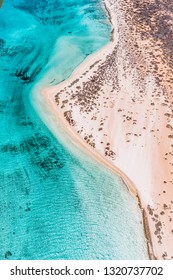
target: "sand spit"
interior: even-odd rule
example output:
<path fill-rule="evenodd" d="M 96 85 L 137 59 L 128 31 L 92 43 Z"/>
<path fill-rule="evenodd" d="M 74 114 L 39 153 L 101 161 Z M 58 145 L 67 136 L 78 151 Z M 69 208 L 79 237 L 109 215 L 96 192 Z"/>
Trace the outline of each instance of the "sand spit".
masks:
<path fill-rule="evenodd" d="M 147 233 L 150 232 L 149 245 L 151 259 L 173 259 L 173 100 L 172 87 L 173 77 L 172 34 L 172 16 L 173 4 L 169 1 L 164 2 L 153 0 L 145 1 L 129 0 L 106 0 L 106 5 L 109 10 L 113 27 L 113 41 L 97 53 L 91 56 L 77 68 L 69 79 L 56 86 L 42 90 L 42 97 L 53 111 L 56 119 L 61 121 L 64 127 L 80 146 L 93 153 L 97 157 L 120 174 L 130 188 L 135 188 L 140 199 L 148 225 L 146 225 Z"/>

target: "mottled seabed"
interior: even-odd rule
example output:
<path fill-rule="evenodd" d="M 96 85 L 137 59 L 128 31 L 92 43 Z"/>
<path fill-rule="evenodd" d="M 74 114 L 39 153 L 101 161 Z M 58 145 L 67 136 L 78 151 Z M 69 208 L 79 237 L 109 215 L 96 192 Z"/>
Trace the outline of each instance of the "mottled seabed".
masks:
<path fill-rule="evenodd" d="M 137 204 L 120 179 L 93 161 L 83 156 L 83 160 L 65 149 L 62 144 L 57 141 L 36 114 L 30 102 L 30 93 L 33 86 L 44 76 L 44 82 L 48 84 L 55 84 L 68 77 L 74 68 L 89 54 L 100 48 L 109 41 L 111 29 L 100 1 L 80 1 L 73 0 L 64 2 L 55 0 L 47 1 L 32 1 L 6 0 L 0 11 L 0 114 L 1 121 L 0 150 L 0 259 L 142 259 L 147 258 L 147 252 L 144 234 L 141 222 L 142 218 Z"/>

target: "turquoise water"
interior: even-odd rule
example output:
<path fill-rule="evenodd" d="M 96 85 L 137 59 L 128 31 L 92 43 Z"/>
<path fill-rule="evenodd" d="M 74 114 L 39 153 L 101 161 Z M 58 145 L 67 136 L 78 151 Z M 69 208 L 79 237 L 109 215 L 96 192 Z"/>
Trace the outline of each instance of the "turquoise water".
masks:
<path fill-rule="evenodd" d="M 0 259 L 147 259 L 147 250 L 142 226 L 140 222 L 142 218 L 136 202 L 119 178 L 93 161 L 86 157 L 77 157 L 56 140 L 51 133 L 40 119 L 31 105 L 30 96 L 33 87 L 44 77 L 44 84 L 54 84 L 68 77 L 74 68 L 89 54 L 100 48 L 109 41 L 111 29 L 101 3 L 97 0 L 72 0 L 68 1 L 52 0 L 33 1 L 5 0 L 0 13 L 0 133 Z"/>

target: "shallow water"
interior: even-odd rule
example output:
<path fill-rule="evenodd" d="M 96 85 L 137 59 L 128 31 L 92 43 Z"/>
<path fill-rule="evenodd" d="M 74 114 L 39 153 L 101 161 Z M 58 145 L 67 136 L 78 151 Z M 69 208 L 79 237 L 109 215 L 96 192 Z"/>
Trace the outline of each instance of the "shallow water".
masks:
<path fill-rule="evenodd" d="M 113 174 L 86 157 L 81 158 L 73 154 L 57 141 L 39 118 L 31 105 L 30 98 L 30 93 L 34 85 L 44 77 L 44 84 L 54 84 L 68 77 L 74 68 L 89 54 L 100 48 L 109 41 L 111 29 L 101 4 L 98 0 L 74 0 L 66 1 L 54 0 L 30 1 L 6 0 L 0 11 L 0 117 L 0 211 L 0 259 L 140 259 L 147 258 L 147 252 L 142 225 L 140 223 L 142 218 L 136 202 L 118 177 Z M 134 236 L 138 237 L 134 241 Z"/>

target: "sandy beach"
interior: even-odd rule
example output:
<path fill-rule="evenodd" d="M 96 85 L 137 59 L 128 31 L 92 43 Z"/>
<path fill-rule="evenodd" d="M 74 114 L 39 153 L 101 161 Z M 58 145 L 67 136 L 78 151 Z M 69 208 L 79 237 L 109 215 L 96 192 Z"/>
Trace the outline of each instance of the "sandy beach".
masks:
<path fill-rule="evenodd" d="M 39 103 L 45 106 L 49 116 L 45 120 L 56 136 L 56 122 L 60 124 L 71 140 L 77 146 L 122 177 L 127 186 L 139 200 L 144 216 L 144 224 L 148 241 L 150 259 L 173 259 L 173 145 L 173 101 L 171 96 L 173 79 L 172 60 L 172 46 L 169 42 L 172 35 L 171 25 L 173 20 L 165 6 L 161 4 L 157 5 L 154 0 L 140 2 L 136 0 L 128 1 L 105 0 L 113 28 L 112 41 L 102 49 L 87 58 L 73 73 L 69 79 L 55 86 L 48 88 L 39 88 L 35 97 Z M 169 15 L 168 20 L 165 15 Z"/>

